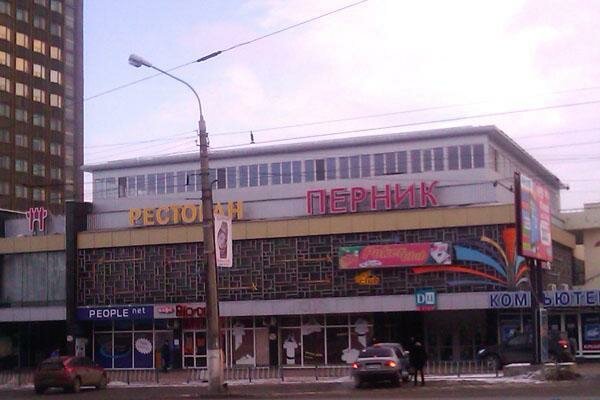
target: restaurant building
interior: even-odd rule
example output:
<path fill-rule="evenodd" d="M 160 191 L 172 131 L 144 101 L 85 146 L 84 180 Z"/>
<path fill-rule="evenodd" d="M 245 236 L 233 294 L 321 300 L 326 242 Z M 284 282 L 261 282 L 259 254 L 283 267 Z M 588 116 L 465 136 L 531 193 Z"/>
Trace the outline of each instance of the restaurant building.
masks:
<path fill-rule="evenodd" d="M 218 279 L 223 348 L 227 366 L 247 366 L 337 364 L 353 362 L 358 352 L 374 340 L 407 342 L 411 336 L 422 339 L 432 360 L 473 360 L 479 347 L 506 338 L 518 330 L 531 329 L 530 294 L 527 263 L 516 252 L 513 176 L 517 171 L 545 185 L 552 218 L 552 262 L 544 265 L 544 286 L 572 287 L 574 237 L 565 230 L 559 217 L 561 181 L 493 125 L 434 130 L 273 146 L 252 146 L 209 153 L 215 213 L 232 216 L 233 255 L 231 268 L 219 268 Z M 87 229 L 77 234 L 77 321 L 89 339 L 91 355 L 107 368 L 151 368 L 160 366 L 159 349 L 166 341 L 172 349 L 176 367 L 206 367 L 206 333 L 204 317 L 205 256 L 202 247 L 199 164 L 197 153 L 173 156 L 124 160 L 84 167 L 94 178 L 93 208 L 87 216 Z"/>

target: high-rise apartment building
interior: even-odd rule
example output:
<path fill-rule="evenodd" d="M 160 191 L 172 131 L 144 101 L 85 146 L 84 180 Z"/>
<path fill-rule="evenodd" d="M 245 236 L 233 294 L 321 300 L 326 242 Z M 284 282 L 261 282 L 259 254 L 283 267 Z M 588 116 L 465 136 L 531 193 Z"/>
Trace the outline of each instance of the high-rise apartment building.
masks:
<path fill-rule="evenodd" d="M 64 200 L 74 199 L 83 200 L 83 177 L 80 168 L 83 161 L 83 0 L 0 0 L 0 209 L 25 210 L 33 206 L 44 206 L 55 214 L 64 214 Z"/>

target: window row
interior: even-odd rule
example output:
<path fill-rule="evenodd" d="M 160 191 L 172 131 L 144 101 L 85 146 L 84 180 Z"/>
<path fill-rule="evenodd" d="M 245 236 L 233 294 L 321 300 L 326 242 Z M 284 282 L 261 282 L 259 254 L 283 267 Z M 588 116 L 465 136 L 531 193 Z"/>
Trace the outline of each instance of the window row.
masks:
<path fill-rule="evenodd" d="M 266 163 L 219 168 L 210 171 L 210 180 L 219 189 L 229 189 L 342 179 L 365 178 L 375 176 L 393 175 L 437 171 L 481 168 L 485 168 L 483 143 L 382 153 L 327 158 Z M 201 191 L 200 171 L 192 170 L 114 178 L 98 179 L 94 182 L 94 194 L 96 198 L 135 197 L 139 196 Z"/>
<path fill-rule="evenodd" d="M 36 63 L 32 63 L 28 60 L 20 57 L 15 57 L 14 67 L 18 71 L 26 73 L 30 73 L 35 77 L 42 79 L 50 78 L 49 79 L 51 83 L 62 84 L 62 73 L 56 70 L 50 69 L 49 74 L 47 74 L 46 67 Z M 8 67 L 12 67 L 12 56 L 8 53 L 0 50 L 0 64 Z"/>
<path fill-rule="evenodd" d="M 20 32 L 15 32 L 15 42 L 18 46 L 33 50 L 34 52 L 45 55 L 49 54 L 50 58 L 55 60 L 62 61 L 62 52 L 61 48 L 52 45 L 48 46 L 47 43 L 39 39 L 30 39 L 27 34 Z M 11 29 L 4 25 L 0 25 L 0 39 L 11 41 Z"/>
<path fill-rule="evenodd" d="M 23 199 L 28 199 L 29 197 L 30 188 L 23 185 L 18 184 L 14 186 L 14 194 L 16 198 Z M 42 188 L 31 188 L 31 196 L 34 201 L 46 201 L 46 190 Z M 63 200 L 63 195 L 59 192 L 50 192 L 50 203 L 55 204 L 61 204 Z M 0 195 L 10 195 L 10 183 L 4 181 L 0 181 Z"/>
<path fill-rule="evenodd" d="M 29 173 L 29 163 L 27 160 L 19 159 L 14 159 L 14 168 L 16 172 Z M 32 165 L 32 173 L 34 176 L 45 177 L 46 175 L 46 167 L 44 164 L 34 163 Z M 3 154 L 0 158 L 0 169 L 11 170 L 11 158 Z M 63 174 L 61 168 L 57 167 L 52 167 L 50 170 L 50 175 L 52 179 L 62 179 Z"/>
<path fill-rule="evenodd" d="M 11 2 L 8 0 L 0 0 L 0 13 L 10 15 L 12 15 L 11 10 Z M 62 14 L 63 10 L 63 6 L 61 0 L 50 0 L 50 10 Z M 28 22 L 28 14 L 27 10 L 23 8 L 17 7 L 15 14 L 16 18 L 21 21 Z M 47 7 L 47 0 L 34 0 L 35 4 L 45 7 Z"/>
<path fill-rule="evenodd" d="M 27 123 L 29 122 L 29 112 L 25 109 L 19 108 L 15 108 L 15 115 L 14 117 L 16 121 Z M 44 114 L 37 113 L 33 113 L 31 123 L 35 126 L 42 127 L 46 127 L 46 119 Z M 5 103 L 0 103 L 0 117 L 11 118 L 11 109 L 9 105 Z M 53 130 L 61 131 L 62 127 L 62 120 L 55 118 L 50 118 L 50 128 Z"/>
<path fill-rule="evenodd" d="M 46 104 L 49 97 L 49 102 L 52 107 L 62 108 L 63 101 L 62 96 L 57 94 L 51 93 L 47 96 L 46 91 L 38 88 L 32 88 L 31 95 L 32 100 L 38 102 Z M 22 97 L 29 98 L 30 93 L 28 85 L 20 82 L 15 82 L 14 87 L 14 91 L 16 95 Z M 5 92 L 12 93 L 11 83 L 9 79 L 4 77 L 0 77 L 0 90 Z"/>

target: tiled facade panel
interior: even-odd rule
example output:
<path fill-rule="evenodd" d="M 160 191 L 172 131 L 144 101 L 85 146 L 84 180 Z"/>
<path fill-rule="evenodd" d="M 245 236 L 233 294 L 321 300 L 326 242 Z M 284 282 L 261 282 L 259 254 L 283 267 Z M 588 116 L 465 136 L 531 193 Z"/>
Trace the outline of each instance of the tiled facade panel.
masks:
<path fill-rule="evenodd" d="M 472 282 L 473 278 L 457 272 L 443 271 L 418 275 L 407 267 L 372 269 L 371 273 L 379 278 L 379 284 L 366 286 L 357 284 L 354 279 L 361 270 L 338 270 L 338 250 L 341 246 L 443 241 L 470 247 L 497 258 L 492 249 L 479 240 L 484 235 L 503 245 L 501 238 L 502 224 L 470 227 L 347 234 L 234 241 L 234 268 L 219 268 L 219 296 L 221 300 L 251 300 L 406 294 L 413 293 L 416 288 L 431 287 L 441 293 L 498 290 L 506 289 L 489 283 Z M 204 257 L 200 243 L 80 250 L 78 266 L 78 305 L 135 304 L 154 303 L 191 302 L 204 301 Z M 572 283 L 572 260 L 568 249 L 555 245 L 556 259 L 550 272 L 545 274 L 545 283 Z M 500 277 L 493 269 L 476 263 L 460 262 L 473 270 Z M 470 280 L 471 282 L 458 285 L 447 282 Z M 512 273 L 508 267 L 510 282 Z"/>

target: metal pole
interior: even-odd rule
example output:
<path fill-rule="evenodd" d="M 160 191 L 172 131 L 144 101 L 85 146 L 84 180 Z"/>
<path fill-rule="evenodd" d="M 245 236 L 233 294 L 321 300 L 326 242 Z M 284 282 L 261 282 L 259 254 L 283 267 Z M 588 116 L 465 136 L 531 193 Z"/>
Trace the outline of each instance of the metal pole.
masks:
<path fill-rule="evenodd" d="M 147 62 L 132 62 L 132 56 L 130 56 L 130 63 L 137 67 L 144 65 L 160 72 L 182 83 L 192 91 L 197 100 L 199 109 L 198 132 L 199 137 L 202 201 L 203 250 L 207 260 L 205 290 L 206 296 L 207 332 L 207 360 L 209 388 L 209 393 L 219 393 L 224 390 L 223 379 L 223 369 L 220 346 L 219 311 L 217 287 L 217 275 L 214 239 L 214 222 L 212 192 L 212 184 L 209 179 L 208 140 L 208 136 L 202 110 L 200 98 L 194 88 L 187 82 Z"/>
<path fill-rule="evenodd" d="M 200 158 L 201 176 L 203 223 L 203 247 L 207 260 L 205 289 L 206 293 L 207 335 L 207 364 L 209 375 L 209 392 L 216 393 L 223 391 L 223 376 L 220 343 L 219 320 L 216 261 L 214 237 L 214 222 L 212 192 L 212 187 L 209 177 L 208 144 L 207 135 L 204 121 L 202 115 L 199 124 Z"/>

